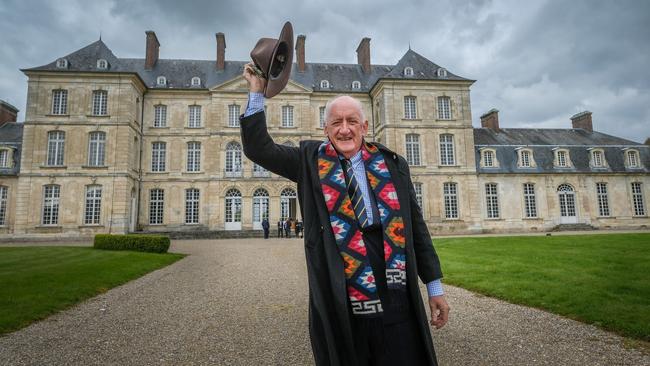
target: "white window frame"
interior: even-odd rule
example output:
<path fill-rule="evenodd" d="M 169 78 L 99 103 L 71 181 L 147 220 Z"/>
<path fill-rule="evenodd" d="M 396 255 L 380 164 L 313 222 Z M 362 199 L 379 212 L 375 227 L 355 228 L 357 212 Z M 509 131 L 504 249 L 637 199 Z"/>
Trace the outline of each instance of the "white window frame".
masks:
<path fill-rule="evenodd" d="M 440 148 L 440 165 L 445 166 L 455 166 L 455 154 L 454 139 L 454 135 L 450 134 L 441 134 L 439 138 Z"/>
<path fill-rule="evenodd" d="M 499 219 L 500 215 L 498 196 L 498 187 L 497 183 L 491 182 L 485 184 L 485 191 L 486 213 L 486 217 L 489 219 Z"/>
<path fill-rule="evenodd" d="M 405 67 L 403 71 L 404 76 L 414 76 L 414 71 L 412 67 Z"/>
<path fill-rule="evenodd" d="M 107 60 L 103 59 L 99 59 L 98 61 L 97 59 L 97 68 L 103 70 L 108 68 L 108 64 Z"/>
<path fill-rule="evenodd" d="M 646 216 L 645 202 L 643 194 L 643 187 L 641 182 L 632 182 L 631 185 L 632 203 L 632 207 L 634 216 Z"/>
<path fill-rule="evenodd" d="M 65 131 L 48 131 L 48 147 L 46 161 L 46 166 L 64 166 L 65 144 Z"/>
<path fill-rule="evenodd" d="M 496 155 L 495 150 L 491 149 L 485 149 L 481 151 L 481 155 L 482 165 L 485 168 L 492 168 L 497 167 L 496 160 Z"/>
<path fill-rule="evenodd" d="M 257 188 L 253 195 L 253 223 L 261 223 L 265 219 L 269 220 L 270 207 L 270 203 L 269 194 L 267 190 L 263 188 Z"/>
<path fill-rule="evenodd" d="M 185 223 L 190 225 L 195 224 L 199 224 L 200 218 L 200 190 L 196 188 L 189 188 L 185 190 Z"/>
<path fill-rule="evenodd" d="M 441 120 L 451 120 L 452 118 L 451 102 L 451 98 L 447 96 L 438 96 L 437 99 L 438 119 Z"/>
<path fill-rule="evenodd" d="M 604 160 L 604 154 L 602 150 L 594 150 L 591 152 L 592 162 L 592 166 L 596 168 L 601 168 L 605 167 Z"/>
<path fill-rule="evenodd" d="M 64 89 L 56 89 L 52 91 L 52 115 L 67 115 L 67 109 L 68 91 Z"/>
<path fill-rule="evenodd" d="M 67 59 L 63 58 L 61 58 L 57 60 L 56 65 L 57 68 L 68 68 L 68 63 Z"/>
<path fill-rule="evenodd" d="M 60 207 L 60 185 L 51 184 L 43 186 L 43 196 L 42 207 L 41 224 L 44 226 L 57 226 L 58 222 Z"/>
<path fill-rule="evenodd" d="M 225 199 L 225 214 L 224 218 L 226 223 L 242 223 L 242 195 L 240 191 L 235 188 L 231 188 L 226 192 Z"/>
<path fill-rule="evenodd" d="M 228 106 L 228 126 L 231 127 L 240 127 L 239 117 L 241 113 L 240 111 L 241 109 L 240 105 L 236 104 L 232 104 Z"/>
<path fill-rule="evenodd" d="M 447 70 L 444 68 L 438 68 L 436 72 L 437 76 L 440 78 L 447 78 L 448 74 Z"/>
<path fill-rule="evenodd" d="M 454 182 L 444 182 L 443 185 L 443 193 L 444 211 L 445 219 L 454 220 L 459 218 L 458 189 L 458 184 Z"/>
<path fill-rule="evenodd" d="M 330 88 L 330 85 L 328 80 L 321 80 L 320 84 L 320 88 L 322 89 L 326 89 Z"/>
<path fill-rule="evenodd" d="M 537 207 L 535 188 L 535 183 L 523 183 L 524 210 L 525 218 L 538 218 Z"/>
<path fill-rule="evenodd" d="M 84 225 L 100 225 L 101 219 L 102 185 L 86 185 L 85 196 L 84 219 Z"/>
<path fill-rule="evenodd" d="M 416 96 L 408 95 L 410 96 L 404 96 L 404 119 L 417 119 L 417 100 Z"/>
<path fill-rule="evenodd" d="M 296 199 L 297 195 L 295 190 L 291 188 L 285 188 L 281 191 L 280 198 L 280 217 L 282 221 L 284 221 L 291 216 L 292 213 L 295 214 L 295 212 L 291 212 L 291 204 L 290 206 L 291 199 Z"/>
<path fill-rule="evenodd" d="M 356 80 L 352 82 L 351 87 L 351 88 L 356 90 L 361 89 L 361 85 L 360 81 L 359 81 Z"/>
<path fill-rule="evenodd" d="M 153 141 L 152 144 L 152 148 L 151 171 L 153 172 L 165 172 L 166 168 L 166 142 L 162 141 Z"/>
<path fill-rule="evenodd" d="M 150 189 L 149 202 L 149 225 L 160 225 L 164 224 L 164 212 L 165 190 L 158 188 Z"/>
<path fill-rule="evenodd" d="M 421 166 L 420 141 L 418 134 L 405 134 L 405 143 L 406 159 L 408 164 L 412 166 Z"/>
<path fill-rule="evenodd" d="M 628 167 L 631 168 L 640 168 L 639 155 L 637 150 L 627 150 L 626 153 L 626 160 L 625 158 Z"/>
<path fill-rule="evenodd" d="M 8 188 L 9 187 L 0 185 L 0 227 L 3 227 L 7 225 L 7 217 L 6 212 L 7 214 L 8 198 Z"/>
<path fill-rule="evenodd" d="M 165 86 L 167 85 L 167 81 L 166 77 L 161 75 L 156 78 L 156 85 L 159 86 Z"/>
<path fill-rule="evenodd" d="M 320 108 L 319 106 L 319 127 L 322 129 L 324 129 L 326 124 L 325 117 L 325 111 L 326 107 L 325 106 L 321 106 Z"/>
<path fill-rule="evenodd" d="M 597 202 L 598 208 L 599 216 L 604 217 L 608 217 L 611 215 L 608 194 L 607 182 L 597 182 L 596 185 Z"/>
<path fill-rule="evenodd" d="M 282 118 L 281 127 L 286 128 L 291 128 L 295 126 L 294 121 L 294 106 L 288 105 L 284 105 L 286 106 L 282 106 Z"/>
<path fill-rule="evenodd" d="M 566 149 L 559 149 L 555 151 L 555 166 L 561 168 L 567 168 L 571 167 L 571 162 L 569 154 L 569 151 Z"/>
<path fill-rule="evenodd" d="M 191 80 L 191 86 L 201 86 L 201 80 L 200 78 L 195 76 Z"/>
<path fill-rule="evenodd" d="M 10 163 L 10 154 L 10 150 L 5 148 L 0 148 L 0 168 L 11 168 Z"/>
<path fill-rule="evenodd" d="M 238 177 L 242 175 L 242 147 L 238 142 L 232 141 L 227 144 L 226 148 L 225 169 L 225 175 L 228 177 Z"/>
<path fill-rule="evenodd" d="M 188 106 L 188 128 L 201 128 L 202 126 L 202 121 L 201 117 L 202 111 L 202 106 L 200 105 L 195 105 L 197 104 Z"/>
<path fill-rule="evenodd" d="M 93 96 L 92 101 L 93 106 L 92 107 L 92 116 L 107 116 L 108 114 L 107 108 L 108 98 L 108 92 L 105 90 L 94 90 L 92 93 Z"/>
<path fill-rule="evenodd" d="M 105 159 L 106 133 L 102 131 L 94 131 L 89 133 L 88 142 L 88 166 L 105 166 Z"/>
<path fill-rule="evenodd" d="M 163 104 L 159 104 L 154 106 L 154 120 L 153 127 L 156 128 L 163 128 L 167 127 L 167 106 Z"/>
<path fill-rule="evenodd" d="M 186 170 L 189 172 L 201 172 L 201 142 L 195 141 L 191 141 L 187 143 L 187 159 Z"/>

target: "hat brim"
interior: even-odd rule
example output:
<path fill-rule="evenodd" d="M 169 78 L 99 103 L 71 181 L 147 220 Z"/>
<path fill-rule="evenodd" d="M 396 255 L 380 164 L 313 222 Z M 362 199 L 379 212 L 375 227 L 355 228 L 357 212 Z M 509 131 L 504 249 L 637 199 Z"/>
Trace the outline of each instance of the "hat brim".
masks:
<path fill-rule="evenodd" d="M 293 60 L 294 45 L 293 38 L 293 30 L 291 22 L 286 22 L 283 27 L 273 52 L 271 64 L 269 70 L 273 69 L 273 63 L 277 62 L 276 59 L 276 55 L 280 46 L 284 43 L 288 47 L 287 58 L 284 68 L 277 77 L 268 76 L 267 83 L 264 93 L 266 98 L 271 98 L 281 92 L 287 84 L 290 76 Z"/>

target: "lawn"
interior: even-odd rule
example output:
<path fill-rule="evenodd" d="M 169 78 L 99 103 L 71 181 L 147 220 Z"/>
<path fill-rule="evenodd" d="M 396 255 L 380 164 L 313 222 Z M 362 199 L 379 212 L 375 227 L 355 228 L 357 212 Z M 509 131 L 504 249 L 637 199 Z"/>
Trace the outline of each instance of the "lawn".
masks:
<path fill-rule="evenodd" d="M 0 252 L 0 334 L 11 332 L 26 326 L 36 320 L 43 319 L 49 315 L 162 267 L 166 266 L 184 257 L 186 255 L 168 253 L 164 254 L 123 251 L 98 250 L 91 247 L 1 247 Z"/>
<path fill-rule="evenodd" d="M 613 331 L 626 336 L 650 342 L 650 234 L 609 234 L 589 235 L 446 238 L 434 239 L 434 245 L 440 257 L 444 275 L 444 282 L 514 303 L 540 308 Z"/>

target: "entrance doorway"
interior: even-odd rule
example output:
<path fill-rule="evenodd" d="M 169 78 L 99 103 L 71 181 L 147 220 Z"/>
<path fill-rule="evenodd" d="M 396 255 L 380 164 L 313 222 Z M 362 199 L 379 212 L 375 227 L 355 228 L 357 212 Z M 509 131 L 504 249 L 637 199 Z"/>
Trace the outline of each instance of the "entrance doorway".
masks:
<path fill-rule="evenodd" d="M 280 198 L 280 217 L 283 221 L 289 218 L 297 219 L 296 218 L 297 205 L 296 201 L 297 197 L 296 193 L 293 189 L 289 188 L 285 188 L 281 193 Z"/>
<path fill-rule="evenodd" d="M 572 186 L 568 184 L 562 184 L 557 188 L 560 211 L 560 224 L 571 224 L 577 222 L 575 196 L 575 192 Z"/>
<path fill-rule="evenodd" d="M 227 191 L 225 198 L 225 230 L 241 230 L 241 207 L 242 199 L 241 192 L 234 188 Z"/>
<path fill-rule="evenodd" d="M 262 230 L 262 221 L 267 218 L 268 221 L 269 213 L 269 195 L 267 191 L 263 188 L 259 188 L 254 192 L 253 199 L 253 230 Z"/>

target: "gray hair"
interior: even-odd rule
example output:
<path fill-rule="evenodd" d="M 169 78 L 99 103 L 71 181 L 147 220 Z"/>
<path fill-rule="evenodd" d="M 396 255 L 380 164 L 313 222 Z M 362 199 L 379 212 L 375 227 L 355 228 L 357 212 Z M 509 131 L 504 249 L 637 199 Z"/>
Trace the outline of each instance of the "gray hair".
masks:
<path fill-rule="evenodd" d="M 357 99 L 348 95 L 340 95 L 331 100 L 326 103 L 324 114 L 325 124 L 327 125 L 330 119 L 331 108 L 334 103 L 341 99 L 351 99 L 357 108 L 360 114 L 361 122 L 365 121 L 365 115 L 363 109 L 362 103 Z"/>

